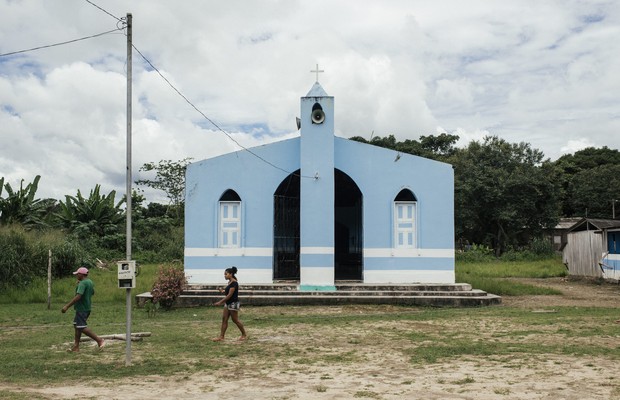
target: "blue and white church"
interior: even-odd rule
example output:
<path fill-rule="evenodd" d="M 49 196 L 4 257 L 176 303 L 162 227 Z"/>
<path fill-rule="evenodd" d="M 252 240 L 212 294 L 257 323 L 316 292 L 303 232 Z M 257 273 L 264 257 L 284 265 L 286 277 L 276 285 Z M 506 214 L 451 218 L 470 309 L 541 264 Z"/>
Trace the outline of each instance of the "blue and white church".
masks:
<path fill-rule="evenodd" d="M 299 290 L 334 290 L 339 281 L 375 284 L 454 283 L 454 178 L 452 165 L 334 136 L 334 97 L 328 95 L 317 80 L 307 95 L 301 98 L 300 133 L 298 137 L 202 160 L 188 165 L 186 175 L 185 235 L 184 268 L 190 284 L 218 284 L 222 282 L 224 269 L 234 265 L 239 269 L 238 276 L 242 284 L 269 284 L 285 281 L 299 282 Z"/>

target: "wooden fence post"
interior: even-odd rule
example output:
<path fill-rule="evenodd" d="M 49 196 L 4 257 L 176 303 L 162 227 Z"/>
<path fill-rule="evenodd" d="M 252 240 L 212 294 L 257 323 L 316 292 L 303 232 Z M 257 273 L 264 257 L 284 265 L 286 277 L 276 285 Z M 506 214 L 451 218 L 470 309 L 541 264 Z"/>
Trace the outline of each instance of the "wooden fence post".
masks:
<path fill-rule="evenodd" d="M 47 309 L 49 310 L 51 307 L 51 278 L 52 258 L 52 254 L 51 250 L 52 249 L 48 250 L 48 266 L 47 273 L 48 277 L 47 300 Z"/>

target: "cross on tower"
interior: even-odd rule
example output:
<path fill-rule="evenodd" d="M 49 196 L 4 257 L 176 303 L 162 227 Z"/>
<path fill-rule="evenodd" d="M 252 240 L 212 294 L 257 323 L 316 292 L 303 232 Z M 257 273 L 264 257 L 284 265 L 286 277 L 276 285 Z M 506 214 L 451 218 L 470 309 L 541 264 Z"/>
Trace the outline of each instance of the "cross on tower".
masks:
<path fill-rule="evenodd" d="M 323 70 L 319 70 L 318 64 L 316 64 L 316 69 L 314 70 L 309 71 L 312 73 L 316 73 L 316 81 L 318 84 L 318 75 L 319 73 L 323 73 L 325 71 Z"/>

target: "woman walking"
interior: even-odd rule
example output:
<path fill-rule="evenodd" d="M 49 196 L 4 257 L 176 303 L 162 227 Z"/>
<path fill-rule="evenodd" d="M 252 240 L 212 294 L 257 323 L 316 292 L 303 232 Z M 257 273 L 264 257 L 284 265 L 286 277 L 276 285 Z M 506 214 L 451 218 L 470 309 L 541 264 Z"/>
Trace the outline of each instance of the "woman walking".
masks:
<path fill-rule="evenodd" d="M 230 317 L 242 334 L 237 341 L 245 341 L 247 337 L 244 327 L 239 318 L 238 314 L 240 306 L 238 295 L 239 291 L 239 287 L 236 276 L 237 268 L 233 266 L 233 267 L 225 269 L 224 276 L 228 281 L 228 284 L 225 289 L 220 289 L 220 293 L 224 293 L 225 297 L 221 300 L 213 304 L 219 306 L 224 304 L 220 335 L 212 340 L 218 342 L 224 340 L 226 331 L 228 327 L 228 321 Z"/>

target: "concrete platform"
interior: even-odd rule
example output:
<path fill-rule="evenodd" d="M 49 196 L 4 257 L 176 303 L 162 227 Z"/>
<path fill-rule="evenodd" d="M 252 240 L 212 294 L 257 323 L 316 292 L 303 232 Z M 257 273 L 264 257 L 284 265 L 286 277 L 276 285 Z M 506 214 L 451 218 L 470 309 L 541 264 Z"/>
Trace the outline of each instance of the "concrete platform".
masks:
<path fill-rule="evenodd" d="M 240 289 L 242 305 L 332 305 L 355 304 L 385 304 L 438 307 L 475 307 L 501 304 L 501 297 L 476 289 L 465 283 L 449 284 L 367 284 L 350 282 L 336 283 L 334 290 L 300 290 L 299 284 L 293 283 L 276 283 L 269 285 L 242 285 Z M 176 301 L 174 307 L 192 307 L 209 305 L 223 298 L 218 289 L 223 285 L 188 285 L 181 296 Z M 141 307 L 153 298 L 150 293 L 144 293 L 136 296 L 137 306 Z"/>

